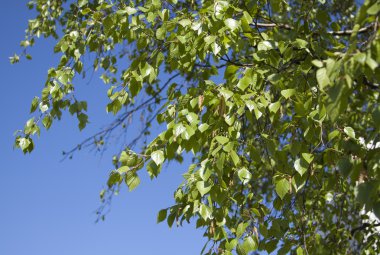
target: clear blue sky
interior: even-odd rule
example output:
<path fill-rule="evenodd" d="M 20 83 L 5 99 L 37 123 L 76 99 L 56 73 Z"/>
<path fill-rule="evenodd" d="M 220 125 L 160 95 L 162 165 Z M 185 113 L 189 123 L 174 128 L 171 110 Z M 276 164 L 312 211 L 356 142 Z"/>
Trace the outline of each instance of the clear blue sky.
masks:
<path fill-rule="evenodd" d="M 25 0 L 11 1 L 2 0 L 0 11 L 1 38 L 0 43 L 1 110 L 0 141 L 1 145 L 0 156 L 0 255 L 115 255 L 128 254 L 139 255 L 162 254 L 168 255 L 175 254 L 188 255 L 199 254 L 206 240 L 202 236 L 202 231 L 196 230 L 193 225 L 169 229 L 166 224 L 156 224 L 157 211 L 173 204 L 173 192 L 182 180 L 181 175 L 187 166 L 170 165 L 157 180 L 151 181 L 147 178 L 147 174 L 143 173 L 142 184 L 132 194 L 125 190 L 113 200 L 112 209 L 105 222 L 95 223 L 94 211 L 100 204 L 98 196 L 100 190 L 104 187 L 111 165 L 111 151 L 106 152 L 103 157 L 87 151 L 83 151 L 75 155 L 74 159 L 61 162 L 62 157 L 61 152 L 72 147 L 79 141 L 91 134 L 110 121 L 113 117 L 105 115 L 106 97 L 106 86 L 96 76 L 90 81 L 77 81 L 78 97 L 89 102 L 90 123 L 86 131 L 80 132 L 76 127 L 77 121 L 66 114 L 62 121 L 54 124 L 49 132 L 42 131 L 42 137 L 36 141 L 36 150 L 30 155 L 24 155 L 18 150 L 13 149 L 13 131 L 22 128 L 29 115 L 30 102 L 35 95 L 39 95 L 44 83 L 48 68 L 55 65 L 58 57 L 52 54 L 53 41 L 39 40 L 36 47 L 32 49 L 33 61 L 26 61 L 10 66 L 8 57 L 20 51 L 19 43 L 24 37 L 27 20 L 33 17 L 33 13 L 27 10 Z"/>

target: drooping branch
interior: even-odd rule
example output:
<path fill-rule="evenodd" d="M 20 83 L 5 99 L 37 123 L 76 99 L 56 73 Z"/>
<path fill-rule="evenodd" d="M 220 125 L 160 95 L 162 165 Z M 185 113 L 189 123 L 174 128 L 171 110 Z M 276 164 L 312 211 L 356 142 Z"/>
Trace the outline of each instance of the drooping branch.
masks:
<path fill-rule="evenodd" d="M 171 81 L 180 76 L 180 72 L 171 76 L 165 83 L 156 93 L 140 104 L 132 109 L 122 114 L 107 127 L 85 139 L 80 143 L 76 146 L 70 150 L 66 152 L 64 152 L 64 156 L 63 160 L 67 158 L 72 156 L 74 152 L 86 147 L 90 146 L 94 144 L 94 140 L 99 137 L 103 137 L 108 135 L 118 127 L 122 125 L 132 114 L 136 112 L 152 105 L 156 104 L 156 102 L 152 102 L 171 82 Z"/>

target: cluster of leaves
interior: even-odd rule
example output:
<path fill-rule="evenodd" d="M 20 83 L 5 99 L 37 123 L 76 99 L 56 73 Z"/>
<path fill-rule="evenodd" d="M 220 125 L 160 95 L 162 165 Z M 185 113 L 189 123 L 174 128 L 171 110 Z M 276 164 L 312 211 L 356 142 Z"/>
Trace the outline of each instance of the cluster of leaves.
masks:
<path fill-rule="evenodd" d="M 146 120 L 147 127 L 137 139 L 146 137 L 154 119 L 160 125 L 166 124 L 166 130 L 142 148 L 127 147 L 112 160 L 115 166 L 107 183 L 111 190 L 125 182 L 131 191 L 140 183 L 138 171 L 145 168 L 153 179 L 157 177 L 164 163 L 174 160 L 181 162 L 185 153 L 192 155 L 193 163 L 184 175 L 184 182 L 175 192 L 175 205 L 159 212 L 157 220 L 179 225 L 185 221 L 196 220 L 196 226 L 204 228 L 210 243 L 204 250 L 207 254 L 247 254 L 256 250 L 275 251 L 280 254 L 294 253 L 299 254 L 355 253 L 359 251 L 375 252 L 376 245 L 380 245 L 379 233 L 374 231 L 375 222 L 368 222 L 367 215 L 360 211 L 372 211 L 380 218 L 380 150 L 379 145 L 380 113 L 379 92 L 380 33 L 378 17 L 380 6 L 377 0 L 367 0 L 360 4 L 353 1 L 323 0 L 259 0 L 255 1 L 235 0 L 228 1 L 216 0 L 140 0 L 130 1 L 80 0 L 76 2 L 36 0 L 29 4 L 39 15 L 28 23 L 27 37 L 21 46 L 30 47 L 40 35 L 59 39 L 54 50 L 62 56 L 56 68 L 50 69 L 42 96 L 33 100 L 31 112 L 39 110 L 39 118 L 31 118 L 16 139 L 16 145 L 26 152 L 33 151 L 32 135 L 39 134 L 40 120 L 46 129 L 67 110 L 78 118 L 80 130 L 88 123 L 86 102 L 75 99 L 73 79 L 77 75 L 85 75 L 84 56 L 93 55 L 92 70 L 102 69 L 102 80 L 110 86 L 107 94 L 110 100 L 105 110 L 118 116 L 109 128 L 95 135 L 96 143 L 135 114 L 147 110 L 151 117 Z M 127 57 L 130 62 L 126 68 L 122 64 Z M 11 62 L 19 62 L 19 56 L 13 56 Z"/>

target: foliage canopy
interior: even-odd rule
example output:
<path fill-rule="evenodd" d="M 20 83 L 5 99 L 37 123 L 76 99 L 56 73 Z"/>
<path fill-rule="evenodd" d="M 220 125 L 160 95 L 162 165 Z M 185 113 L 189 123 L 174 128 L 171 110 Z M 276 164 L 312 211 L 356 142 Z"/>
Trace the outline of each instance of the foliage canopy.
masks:
<path fill-rule="evenodd" d="M 29 22 L 25 40 L 21 44 L 25 49 L 22 55 L 31 60 L 26 48 L 33 46 L 37 37 L 54 37 L 57 41 L 54 51 L 62 57 L 55 67 L 50 69 L 41 96 L 33 99 L 31 109 L 37 116 L 27 121 L 24 130 L 17 134 L 15 145 L 27 153 L 34 149 L 32 137 L 43 127 L 47 129 L 67 111 L 78 118 L 80 130 L 88 124 L 87 103 L 76 98 L 73 77 L 86 74 L 88 69 L 102 72 L 101 79 L 109 86 L 107 111 L 117 116 L 110 126 L 84 141 L 65 155 L 87 146 L 103 146 L 110 134 L 129 125 L 132 117 L 143 113 L 146 127 L 138 137 L 125 143 L 125 149 L 112 159 L 116 169 L 111 171 L 108 183 L 109 190 L 100 192 L 102 200 L 124 183 L 132 190 L 140 184 L 139 171 L 144 168 L 152 178 L 158 177 L 164 163 L 190 157 L 194 160 L 184 175 L 184 181 L 174 193 L 174 205 L 158 212 L 158 222 L 166 220 L 170 226 L 192 220 L 205 230 L 204 234 L 210 241 L 203 251 L 208 254 L 248 254 L 254 251 L 300 254 L 352 254 L 365 251 L 375 254 L 375 245 L 380 245 L 379 233 L 373 228 L 379 223 L 369 220 L 363 209 L 380 217 L 380 150 L 379 146 L 380 112 L 379 96 L 380 90 L 380 34 L 378 17 L 380 6 L 377 0 L 366 0 L 362 3 L 333 0 L 230 0 L 164 0 L 80 0 L 76 2 L 63 0 L 33 0 L 28 5 L 36 10 L 38 16 Z M 166 126 L 165 131 L 151 139 L 150 130 L 158 125 Z M 18 62 L 21 56 L 15 55 L 10 62 Z"/>

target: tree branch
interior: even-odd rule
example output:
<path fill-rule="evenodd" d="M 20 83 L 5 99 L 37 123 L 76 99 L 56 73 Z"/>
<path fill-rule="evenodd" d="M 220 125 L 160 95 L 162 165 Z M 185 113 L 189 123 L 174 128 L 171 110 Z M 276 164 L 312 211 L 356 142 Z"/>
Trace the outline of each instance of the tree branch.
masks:
<path fill-rule="evenodd" d="M 251 25 L 257 28 L 274 28 L 276 27 L 281 28 L 287 30 L 292 30 L 295 28 L 287 24 L 275 23 L 262 23 L 256 22 L 252 24 Z M 350 29 L 349 30 L 331 31 L 327 31 L 327 33 L 332 35 L 341 36 L 350 35 L 354 33 L 354 30 Z M 359 33 L 363 33 L 368 31 L 373 27 L 375 26 L 376 22 L 374 22 L 364 27 L 359 29 L 357 32 L 359 35 Z"/>
<path fill-rule="evenodd" d="M 64 151 L 64 155 L 63 160 L 67 158 L 67 157 L 71 157 L 74 152 L 81 149 L 82 148 L 90 146 L 93 144 L 97 137 L 102 137 L 106 136 L 112 132 L 112 131 L 118 127 L 129 117 L 134 113 L 144 108 L 157 103 L 153 102 L 152 102 L 170 83 L 172 80 L 181 75 L 178 73 L 173 75 L 165 82 L 165 83 L 155 94 L 151 96 L 146 100 L 134 108 L 122 114 L 106 128 L 102 130 L 87 138 L 80 143 L 69 151 L 65 152 Z"/>
<path fill-rule="evenodd" d="M 346 35 L 350 35 L 354 33 L 354 30 L 343 30 L 339 31 L 328 31 L 329 34 L 340 36 Z M 370 23 L 370 24 L 364 27 L 359 29 L 357 32 L 358 34 L 361 33 L 367 32 L 369 30 L 373 27 L 374 27 L 375 23 Z"/>
<path fill-rule="evenodd" d="M 363 223 L 361 226 L 354 228 L 351 230 L 351 233 L 352 237 L 355 233 L 355 232 L 363 230 L 369 227 L 376 227 L 380 226 L 380 223 L 374 224 L 367 223 Z"/>

